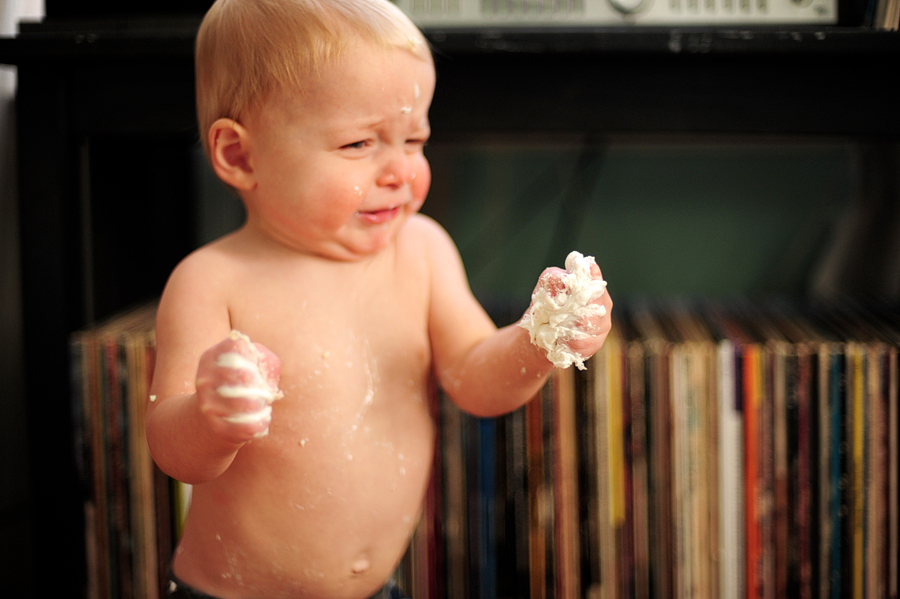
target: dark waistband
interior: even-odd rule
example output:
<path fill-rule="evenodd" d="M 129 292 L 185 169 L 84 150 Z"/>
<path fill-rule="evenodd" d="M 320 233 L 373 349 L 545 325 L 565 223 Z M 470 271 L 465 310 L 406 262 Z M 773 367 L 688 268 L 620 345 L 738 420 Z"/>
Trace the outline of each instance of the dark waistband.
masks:
<path fill-rule="evenodd" d="M 219 598 L 201 591 L 185 583 L 176 577 L 170 567 L 168 574 L 168 578 L 164 592 L 164 596 L 168 599 L 219 599 Z M 399 590 L 393 581 L 389 581 L 383 588 L 368 599 L 405 599 L 405 597 Z"/>

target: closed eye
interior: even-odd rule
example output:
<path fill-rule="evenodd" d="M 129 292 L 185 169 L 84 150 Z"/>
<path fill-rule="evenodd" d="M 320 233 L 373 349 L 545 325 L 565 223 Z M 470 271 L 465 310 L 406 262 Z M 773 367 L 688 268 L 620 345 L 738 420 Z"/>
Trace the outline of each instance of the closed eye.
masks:
<path fill-rule="evenodd" d="M 364 140 L 359 141 L 348 144 L 341 146 L 341 149 L 362 149 L 366 147 L 368 142 Z"/>

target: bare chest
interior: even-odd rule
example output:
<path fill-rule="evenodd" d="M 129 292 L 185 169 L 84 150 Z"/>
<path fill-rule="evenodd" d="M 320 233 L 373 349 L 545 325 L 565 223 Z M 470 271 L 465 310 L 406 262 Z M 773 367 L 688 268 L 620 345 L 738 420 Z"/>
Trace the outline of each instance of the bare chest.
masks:
<path fill-rule="evenodd" d="M 281 360 L 280 387 L 285 397 L 274 405 L 272 435 L 303 445 L 316 440 L 330 449 L 317 455 L 344 460 L 354 455 L 354 444 L 397 446 L 402 441 L 398 432 L 410 427 L 427 429 L 427 398 L 431 361 L 427 314 L 427 296 L 421 281 L 415 277 L 368 269 L 351 276 L 335 277 L 300 276 L 292 278 L 263 276 L 237 296 L 230 309 L 231 325 L 272 350 Z"/>

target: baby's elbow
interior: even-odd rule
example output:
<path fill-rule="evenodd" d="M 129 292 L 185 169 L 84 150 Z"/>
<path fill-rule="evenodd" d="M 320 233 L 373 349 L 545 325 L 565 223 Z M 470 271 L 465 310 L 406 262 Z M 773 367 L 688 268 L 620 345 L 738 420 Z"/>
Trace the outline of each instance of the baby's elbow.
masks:
<path fill-rule="evenodd" d="M 195 484 L 199 482 L 205 482 L 193 472 L 190 464 L 186 463 L 178 451 L 176 442 L 153 418 L 148 418 L 146 426 L 146 440 L 150 455 L 153 461 L 162 472 L 173 479 L 188 484 Z"/>
<path fill-rule="evenodd" d="M 187 462 L 175 455 L 171 455 L 164 451 L 155 453 L 151 445 L 150 452 L 154 462 L 161 471 L 172 479 L 185 484 L 196 485 L 211 481 L 222 473 L 215 471 L 204 472 L 197 469 L 195 465 Z"/>
<path fill-rule="evenodd" d="M 150 455 L 154 463 L 163 473 L 172 478 L 182 482 L 186 482 L 180 474 L 176 465 L 171 455 L 171 444 L 160 438 L 161 436 L 148 419 L 147 426 L 146 439 Z"/>

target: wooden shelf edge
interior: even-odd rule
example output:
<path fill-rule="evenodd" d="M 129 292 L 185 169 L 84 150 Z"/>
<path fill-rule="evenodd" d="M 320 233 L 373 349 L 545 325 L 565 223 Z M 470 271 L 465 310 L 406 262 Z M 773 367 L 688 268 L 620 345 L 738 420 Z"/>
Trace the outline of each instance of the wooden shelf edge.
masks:
<path fill-rule="evenodd" d="M 900 32 L 841 26 L 673 27 L 616 26 L 611 27 L 426 29 L 425 33 L 438 55 L 469 55 L 502 54 L 524 55 L 545 54 L 583 55 L 598 54 L 645 54 L 668 55 L 677 54 L 750 55 L 777 54 L 795 55 L 838 54 L 900 54 Z M 0 37 L 0 64 L 14 65 L 46 61 L 69 61 L 139 57 L 192 57 L 197 21 L 191 19 L 129 22 L 77 21 L 64 24 L 34 24 L 15 37 Z"/>

